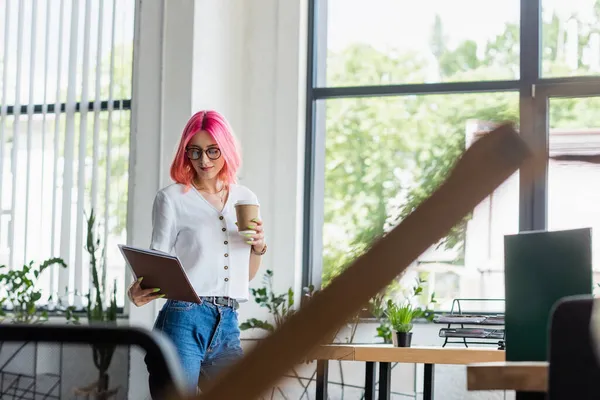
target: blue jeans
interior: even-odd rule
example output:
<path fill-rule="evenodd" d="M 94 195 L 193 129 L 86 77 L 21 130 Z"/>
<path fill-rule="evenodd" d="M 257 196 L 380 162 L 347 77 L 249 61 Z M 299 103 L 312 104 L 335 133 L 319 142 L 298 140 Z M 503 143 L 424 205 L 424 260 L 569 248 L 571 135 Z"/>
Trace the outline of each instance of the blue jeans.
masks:
<path fill-rule="evenodd" d="M 243 355 L 240 342 L 240 331 L 238 325 L 237 312 L 233 308 L 214 304 L 208 301 L 204 301 L 200 304 L 191 303 L 182 301 L 168 300 L 160 312 L 155 322 L 154 329 L 160 331 L 170 339 L 176 348 L 189 390 L 194 394 L 200 381 L 213 379 L 225 369 L 240 359 Z M 160 381 L 161 371 L 154 370 L 151 363 L 146 360 L 150 376 L 150 388 L 153 393 L 153 383 Z"/>

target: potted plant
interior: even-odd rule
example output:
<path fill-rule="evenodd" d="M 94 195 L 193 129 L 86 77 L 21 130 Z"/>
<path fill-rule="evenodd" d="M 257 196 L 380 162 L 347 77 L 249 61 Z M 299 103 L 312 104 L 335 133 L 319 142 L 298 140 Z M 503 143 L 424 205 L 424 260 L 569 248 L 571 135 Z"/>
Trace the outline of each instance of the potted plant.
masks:
<path fill-rule="evenodd" d="M 106 273 L 106 264 L 105 249 L 101 250 L 100 241 L 95 234 L 95 216 L 92 208 L 87 221 L 87 232 L 86 249 L 90 258 L 90 271 L 93 285 L 87 293 L 87 303 L 86 312 L 89 324 L 98 325 L 117 325 L 117 302 L 116 295 L 117 283 L 115 279 L 109 304 L 107 306 Z M 82 388 L 77 388 L 78 394 L 93 395 L 95 399 L 102 400 L 110 397 L 114 391 L 110 389 L 108 370 L 117 346 L 110 344 L 92 344 L 92 351 L 93 361 L 98 373 L 97 381 Z"/>
<path fill-rule="evenodd" d="M 0 306 L 7 302 L 10 308 L 10 313 L 7 314 L 3 307 L 0 307 L 0 316 L 6 317 L 14 323 L 34 324 L 47 321 L 48 315 L 46 310 L 41 310 L 36 306 L 42 296 L 42 292 L 36 287 L 37 281 L 42 272 L 53 265 L 58 265 L 66 269 L 66 263 L 60 258 L 51 258 L 43 262 L 39 266 L 35 267 L 33 261 L 19 269 L 10 270 L 4 265 L 0 265 L 0 285 L 4 290 L 4 297 L 0 298 Z"/>
<path fill-rule="evenodd" d="M 0 323 L 31 324 L 45 323 L 48 319 L 48 312 L 37 305 L 42 296 L 42 292 L 37 286 L 38 279 L 45 270 L 54 265 L 66 268 L 65 262 L 60 258 L 49 258 L 36 267 L 33 261 L 19 269 L 10 270 L 4 265 L 0 265 Z M 0 365 L 0 381 L 4 381 L 5 374 L 12 378 L 17 377 L 16 383 L 10 392 L 21 391 L 22 396 L 29 396 L 32 392 L 30 381 L 36 382 L 38 365 L 38 347 L 41 343 L 25 341 L 16 346 L 4 347 L 0 341 L 0 351 L 10 352 L 2 357 L 5 361 Z M 6 393 L 0 386 L 0 399 Z M 68 308 L 66 311 L 69 317 L 72 309 Z M 56 394 L 54 387 L 49 393 Z"/>
<path fill-rule="evenodd" d="M 398 347 L 410 347 L 412 338 L 413 321 L 417 315 L 417 312 L 409 302 L 405 302 L 401 305 L 395 304 L 392 300 L 388 300 L 388 306 L 387 304 L 386 314 L 392 328 L 395 341 L 394 345 Z"/>
<path fill-rule="evenodd" d="M 251 293 L 256 303 L 261 307 L 267 308 L 273 320 L 273 323 L 265 320 L 261 320 L 254 318 L 249 318 L 240 325 L 240 330 L 257 329 L 262 329 L 268 332 L 272 332 L 284 322 L 294 311 L 293 307 L 294 303 L 294 291 L 290 287 L 286 293 L 276 294 L 273 289 L 273 270 L 267 270 L 263 277 L 263 287 L 255 289 L 251 288 Z"/>
<path fill-rule="evenodd" d="M 392 333 L 392 340 L 395 347 L 411 347 L 413 323 L 415 319 L 424 319 L 427 321 L 432 321 L 434 315 L 432 310 L 428 307 L 432 304 L 436 303 L 435 297 L 435 293 L 432 294 L 427 305 L 424 309 L 413 305 L 414 299 L 423 293 L 423 285 L 426 281 L 419 278 L 416 284 L 412 289 L 412 293 L 399 304 L 390 299 L 388 300 L 385 315 L 388 320 Z"/>

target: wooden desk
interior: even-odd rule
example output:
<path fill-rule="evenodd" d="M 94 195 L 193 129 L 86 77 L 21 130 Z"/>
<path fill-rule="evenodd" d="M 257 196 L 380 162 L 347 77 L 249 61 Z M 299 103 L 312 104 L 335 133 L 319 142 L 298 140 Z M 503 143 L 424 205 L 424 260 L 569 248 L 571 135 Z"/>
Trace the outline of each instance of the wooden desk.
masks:
<path fill-rule="evenodd" d="M 467 366 L 467 390 L 514 390 L 520 392 L 534 392 L 543 393 L 547 392 L 548 382 L 548 362 L 496 362 L 494 363 L 480 363 Z"/>
<path fill-rule="evenodd" d="M 307 360 L 317 360 L 317 400 L 327 399 L 327 377 L 329 360 L 357 361 L 366 363 L 365 390 L 365 400 L 375 399 L 376 369 L 374 364 L 379 363 L 380 376 L 379 387 L 379 400 L 390 400 L 391 362 L 418 364 L 424 364 L 424 381 L 423 400 L 429 400 L 433 399 L 434 370 L 433 365 L 438 364 L 465 365 L 474 363 L 499 362 L 505 361 L 505 352 L 491 347 L 466 348 L 462 347 L 419 347 L 401 348 L 390 345 L 331 344 L 317 347 L 308 355 Z"/>

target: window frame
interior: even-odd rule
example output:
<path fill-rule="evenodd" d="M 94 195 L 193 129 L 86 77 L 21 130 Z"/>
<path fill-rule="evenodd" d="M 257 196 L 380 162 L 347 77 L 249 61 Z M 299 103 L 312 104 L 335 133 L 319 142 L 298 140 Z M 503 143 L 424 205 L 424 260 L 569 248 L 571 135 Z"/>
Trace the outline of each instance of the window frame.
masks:
<path fill-rule="evenodd" d="M 324 107 L 324 100 L 344 98 L 392 96 L 432 94 L 479 93 L 487 92 L 514 91 L 519 93 L 520 132 L 523 138 L 535 152 L 548 150 L 549 145 L 547 130 L 547 95 L 557 90 L 574 97 L 589 94 L 592 90 L 600 94 L 600 76 L 582 76 L 558 78 L 542 78 L 541 68 L 542 64 L 542 0 L 520 0 L 520 72 L 518 80 L 475 81 L 423 84 L 405 84 L 378 86 L 329 87 L 324 85 L 327 44 L 327 0 L 308 0 L 308 23 L 305 146 L 302 263 L 302 285 L 320 288 L 322 279 L 322 257 L 323 245 L 322 230 L 324 219 L 325 151 L 325 122 L 320 107 Z M 541 165 L 521 167 L 519 177 L 519 232 L 547 229 L 548 214 L 548 163 Z"/>

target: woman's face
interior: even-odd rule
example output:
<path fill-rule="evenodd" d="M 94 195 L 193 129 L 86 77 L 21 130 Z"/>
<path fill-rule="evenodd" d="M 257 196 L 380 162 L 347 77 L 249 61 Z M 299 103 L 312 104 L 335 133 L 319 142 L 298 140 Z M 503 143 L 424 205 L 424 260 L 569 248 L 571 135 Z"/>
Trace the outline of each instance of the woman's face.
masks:
<path fill-rule="evenodd" d="M 208 132 L 204 131 L 200 131 L 192 137 L 187 146 L 187 154 L 198 176 L 199 180 L 211 180 L 217 177 L 224 166 L 225 161 L 216 142 Z"/>

